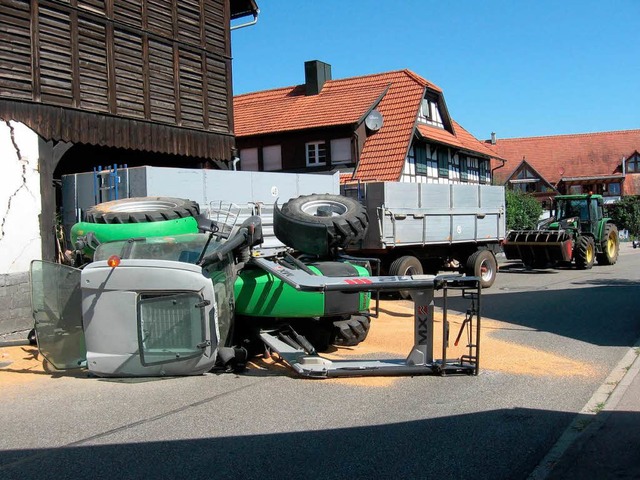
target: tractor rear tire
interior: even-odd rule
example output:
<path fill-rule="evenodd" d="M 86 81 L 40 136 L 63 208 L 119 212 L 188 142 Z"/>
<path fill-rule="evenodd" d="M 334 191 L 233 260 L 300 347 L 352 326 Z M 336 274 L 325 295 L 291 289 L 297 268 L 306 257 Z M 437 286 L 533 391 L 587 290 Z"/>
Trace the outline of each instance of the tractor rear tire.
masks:
<path fill-rule="evenodd" d="M 398 258 L 391 263 L 388 270 L 389 275 L 394 276 L 398 276 L 423 275 L 423 267 L 419 259 L 411 255 L 407 255 Z M 399 290 L 399 294 L 402 299 L 410 299 L 410 294 L 409 290 Z"/>
<path fill-rule="evenodd" d="M 497 261 L 493 253 L 489 250 L 478 250 L 469 257 L 468 258 L 466 264 L 466 274 L 470 276 L 475 276 L 480 278 L 481 288 L 490 288 L 495 281 L 498 268 Z"/>
<path fill-rule="evenodd" d="M 575 258 L 576 267 L 581 270 L 587 270 L 592 268 L 595 260 L 595 243 L 593 238 L 585 235 L 579 237 L 576 243 L 574 258 Z"/>
<path fill-rule="evenodd" d="M 365 208 L 358 200 L 343 196 L 330 194 L 301 195 L 284 203 L 280 211 L 281 215 L 293 224 L 312 224 L 325 226 L 328 234 L 327 243 L 330 249 L 343 248 L 363 240 L 370 221 Z M 287 230 L 287 242 L 289 246 L 304 253 L 315 255 L 321 253 L 317 252 L 304 251 L 309 242 L 303 238 L 296 238 L 296 230 Z"/>
<path fill-rule="evenodd" d="M 85 211 L 85 222 L 103 224 L 124 224 L 157 222 L 198 216 L 201 211 L 197 202 L 185 199 L 169 197 L 134 197 L 102 203 L 89 208 Z"/>
<path fill-rule="evenodd" d="M 617 228 L 614 224 L 606 223 L 602 244 L 601 245 L 602 253 L 597 254 L 597 260 L 599 265 L 614 265 L 617 261 L 619 253 L 619 237 Z"/>
<path fill-rule="evenodd" d="M 369 317 L 362 315 L 352 315 L 350 318 L 342 320 L 337 320 L 333 322 L 334 330 L 332 344 L 339 346 L 356 346 L 367 338 L 370 328 L 370 321 Z"/>

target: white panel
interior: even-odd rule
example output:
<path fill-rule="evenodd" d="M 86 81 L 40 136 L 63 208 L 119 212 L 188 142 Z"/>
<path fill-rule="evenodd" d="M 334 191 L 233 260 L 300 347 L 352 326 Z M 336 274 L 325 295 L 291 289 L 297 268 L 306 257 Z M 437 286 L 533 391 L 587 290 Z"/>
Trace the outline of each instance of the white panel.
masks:
<path fill-rule="evenodd" d="M 345 163 L 351 163 L 351 140 L 348 138 L 344 138 L 342 139 L 337 139 L 331 140 L 330 144 L 331 152 L 331 160 L 332 164 Z"/>
<path fill-rule="evenodd" d="M 241 161 L 240 164 L 241 170 L 246 171 L 259 171 L 258 160 L 258 148 L 251 148 L 249 149 L 244 149 L 240 150 L 240 157 Z"/>
<path fill-rule="evenodd" d="M 281 145 L 274 145 L 272 146 L 263 147 L 263 166 L 265 171 L 277 171 L 282 169 Z"/>

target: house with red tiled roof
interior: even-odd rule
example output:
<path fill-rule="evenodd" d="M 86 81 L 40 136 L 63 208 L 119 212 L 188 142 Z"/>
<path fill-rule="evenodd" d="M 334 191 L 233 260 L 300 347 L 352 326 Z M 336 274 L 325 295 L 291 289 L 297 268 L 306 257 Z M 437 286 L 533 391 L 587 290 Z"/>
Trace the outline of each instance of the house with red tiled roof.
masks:
<path fill-rule="evenodd" d="M 330 65 L 316 60 L 305 63 L 305 84 L 234 96 L 234 131 L 242 170 L 301 172 L 341 172 L 341 182 L 397 181 L 425 183 L 491 183 L 490 159 L 497 154 L 484 143 L 475 138 L 451 118 L 447 109 L 442 89 L 407 69 L 350 78 L 332 80 Z"/>
<path fill-rule="evenodd" d="M 512 189 L 531 193 L 542 200 L 552 197 L 559 193 L 563 194 L 586 193 L 590 192 L 602 194 L 610 203 L 625 195 L 640 195 L 640 130 L 625 130 L 593 133 L 504 139 L 495 140 L 491 146 L 499 157 L 507 161 L 495 162 L 494 181 Z M 498 168 L 503 162 L 505 167 Z"/>

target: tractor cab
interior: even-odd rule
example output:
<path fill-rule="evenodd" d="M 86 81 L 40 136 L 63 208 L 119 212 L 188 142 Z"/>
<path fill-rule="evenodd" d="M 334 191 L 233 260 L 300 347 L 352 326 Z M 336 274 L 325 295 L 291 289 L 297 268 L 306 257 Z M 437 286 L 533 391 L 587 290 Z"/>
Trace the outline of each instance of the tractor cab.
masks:
<path fill-rule="evenodd" d="M 553 219 L 548 228 L 552 230 L 560 229 L 578 231 L 584 234 L 587 233 L 596 235 L 599 225 L 604 217 L 603 203 L 603 199 L 601 195 L 565 195 L 561 196 L 557 196 L 554 203 Z"/>

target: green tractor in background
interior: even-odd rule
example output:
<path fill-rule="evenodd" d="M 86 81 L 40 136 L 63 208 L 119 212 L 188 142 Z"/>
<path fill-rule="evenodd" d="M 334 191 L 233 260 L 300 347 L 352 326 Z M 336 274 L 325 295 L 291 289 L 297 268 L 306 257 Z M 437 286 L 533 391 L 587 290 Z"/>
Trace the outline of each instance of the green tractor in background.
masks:
<path fill-rule="evenodd" d="M 544 268 L 561 263 L 574 263 L 578 269 L 591 269 L 596 259 L 600 265 L 612 265 L 617 262 L 619 251 L 619 242 L 618 229 L 605 214 L 603 196 L 591 194 L 580 195 L 560 195 L 555 197 L 551 217 L 540 224 L 537 230 L 516 230 L 509 232 L 503 244 L 503 249 L 507 259 L 521 259 L 526 268 Z"/>

